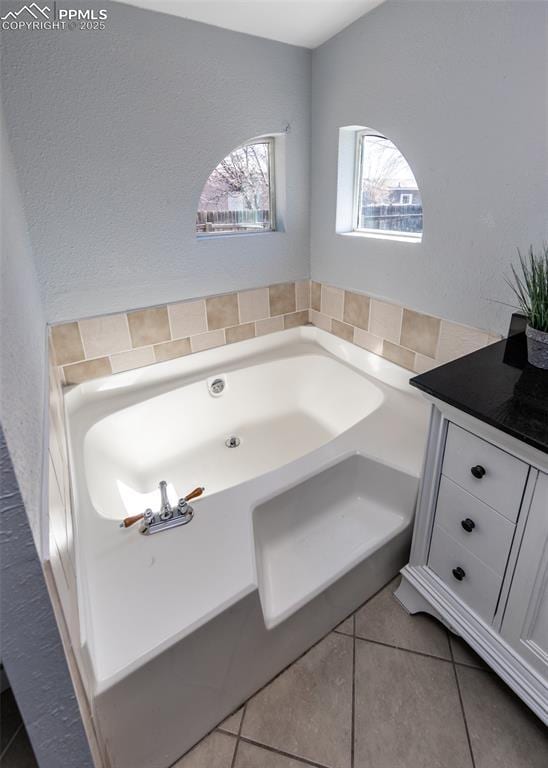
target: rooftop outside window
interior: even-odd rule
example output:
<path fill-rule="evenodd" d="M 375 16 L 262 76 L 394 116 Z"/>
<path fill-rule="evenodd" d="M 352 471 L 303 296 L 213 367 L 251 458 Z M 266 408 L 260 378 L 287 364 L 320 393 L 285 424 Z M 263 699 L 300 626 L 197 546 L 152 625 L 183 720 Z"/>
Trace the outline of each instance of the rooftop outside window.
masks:
<path fill-rule="evenodd" d="M 415 240 L 421 240 L 423 228 L 423 215 L 421 195 L 413 173 L 406 159 L 392 142 L 384 136 L 361 130 L 357 135 L 356 168 L 356 182 L 354 206 L 355 210 L 353 231 L 360 233 L 395 234 Z"/>

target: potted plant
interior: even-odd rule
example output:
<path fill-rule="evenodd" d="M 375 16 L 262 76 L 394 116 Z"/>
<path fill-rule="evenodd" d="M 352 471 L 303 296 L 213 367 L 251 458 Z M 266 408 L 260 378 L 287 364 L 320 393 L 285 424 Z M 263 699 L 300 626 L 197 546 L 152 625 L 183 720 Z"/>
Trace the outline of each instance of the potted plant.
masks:
<path fill-rule="evenodd" d="M 513 280 L 508 282 L 516 297 L 520 309 L 527 319 L 526 334 L 527 338 L 528 360 L 531 365 L 544 369 L 548 369 L 548 244 L 545 244 L 540 252 L 536 253 L 532 245 L 526 257 L 518 249 L 519 263 L 519 268 L 511 267 Z"/>

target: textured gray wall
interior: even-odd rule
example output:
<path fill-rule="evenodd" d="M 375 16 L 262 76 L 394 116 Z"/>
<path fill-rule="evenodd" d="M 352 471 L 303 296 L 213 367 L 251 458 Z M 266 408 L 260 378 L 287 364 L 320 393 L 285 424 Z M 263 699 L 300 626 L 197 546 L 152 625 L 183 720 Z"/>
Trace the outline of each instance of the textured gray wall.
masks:
<path fill-rule="evenodd" d="M 42 551 L 40 516 L 41 505 L 46 386 L 46 337 L 45 322 L 20 194 L 2 118 L 0 118 L 1 134 L 1 156 L 2 174 L 1 225 L 0 326 L 0 421 L 5 432 L 37 548 Z"/>
<path fill-rule="evenodd" d="M 162 14 L 106 2 L 110 17 L 105 31 L 3 33 L 3 95 L 8 131 L 23 194 L 48 320 L 62 320 L 305 277 L 309 275 L 309 169 L 310 51 L 240 34 Z M 201 190 L 211 170 L 235 146 L 256 135 L 282 131 L 288 122 L 291 128 L 286 140 L 288 177 L 286 232 L 197 241 L 194 232 L 195 214 Z"/>
<path fill-rule="evenodd" d="M 1 583 L 0 600 L 1 652 L 2 660 L 22 714 L 40 768 L 91 768 L 92 763 L 90 754 L 40 563 L 3 433 L 0 427 L 0 579 Z"/>
<path fill-rule="evenodd" d="M 449 319 L 500 332 L 506 332 L 510 309 L 496 302 L 512 300 L 503 278 L 517 246 L 524 248 L 548 237 L 547 122 L 548 92 L 548 4 L 543 2 L 405 2 L 386 2 L 313 52 L 312 135 L 311 261 L 313 278 L 344 287 L 352 287 Z M 347 125 L 361 125 L 377 129 L 393 140 L 408 159 L 418 181 L 424 204 L 424 237 L 421 245 L 335 235 L 335 219 L 338 127 Z"/>
<path fill-rule="evenodd" d="M 42 474 L 44 446 L 46 380 L 45 341 L 45 323 L 16 176 L 2 123 L 1 139 L 2 181 L 2 203 L 0 365 L 0 607 L 1 656 L 41 768 L 85 768 L 91 765 L 91 759 L 46 586 L 37 549 L 41 546 Z"/>

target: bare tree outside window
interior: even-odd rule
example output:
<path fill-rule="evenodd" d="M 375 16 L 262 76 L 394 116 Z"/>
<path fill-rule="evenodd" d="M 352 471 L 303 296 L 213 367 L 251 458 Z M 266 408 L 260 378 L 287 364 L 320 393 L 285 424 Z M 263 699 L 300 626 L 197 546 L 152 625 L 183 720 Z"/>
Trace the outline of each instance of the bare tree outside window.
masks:
<path fill-rule="evenodd" d="M 203 234 L 245 232 L 257 232 L 274 229 L 272 162 L 273 148 L 271 139 L 253 142 L 236 149 L 223 159 L 211 174 L 201 194 L 196 221 L 196 231 Z"/>
<path fill-rule="evenodd" d="M 422 201 L 416 180 L 405 158 L 393 143 L 384 136 L 361 132 L 358 136 L 357 201 L 356 230 L 382 230 L 386 232 L 402 233 L 418 239 L 422 236 Z"/>

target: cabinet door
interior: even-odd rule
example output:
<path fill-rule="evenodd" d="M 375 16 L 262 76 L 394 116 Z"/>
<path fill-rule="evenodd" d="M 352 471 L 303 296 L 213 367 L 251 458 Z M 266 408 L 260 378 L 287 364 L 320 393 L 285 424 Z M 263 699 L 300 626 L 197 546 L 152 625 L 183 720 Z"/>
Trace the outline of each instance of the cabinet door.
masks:
<path fill-rule="evenodd" d="M 507 603 L 501 630 L 502 637 L 543 677 L 548 680 L 548 475 L 539 472 Z"/>

